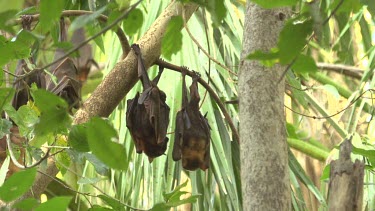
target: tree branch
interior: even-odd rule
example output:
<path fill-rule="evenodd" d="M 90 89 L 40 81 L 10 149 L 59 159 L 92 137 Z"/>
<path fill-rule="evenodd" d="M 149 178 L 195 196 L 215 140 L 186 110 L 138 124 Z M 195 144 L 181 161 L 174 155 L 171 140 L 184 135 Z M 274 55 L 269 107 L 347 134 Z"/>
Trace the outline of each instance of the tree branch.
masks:
<path fill-rule="evenodd" d="M 90 97 L 86 100 L 81 109 L 76 112 L 74 122 L 76 124 L 88 121 L 91 116 L 98 116 L 107 117 L 115 108 L 135 84 L 138 80 L 137 71 L 137 62 L 135 54 L 131 51 L 125 59 L 117 63 L 110 73 L 107 75 Z M 182 14 L 183 8 L 184 6 L 185 16 L 188 20 L 191 16 L 198 6 L 194 3 L 190 3 L 183 5 L 179 2 L 173 1 L 164 11 L 145 34 L 138 42 L 141 47 L 142 53 L 147 70 L 160 56 L 161 52 L 161 41 L 171 17 Z"/>
<path fill-rule="evenodd" d="M 321 63 L 317 63 L 317 66 L 319 69 L 333 71 L 339 73 L 343 73 L 343 74 L 360 80 L 365 70 L 352 66 L 345 65 L 341 64 L 337 64 Z"/>

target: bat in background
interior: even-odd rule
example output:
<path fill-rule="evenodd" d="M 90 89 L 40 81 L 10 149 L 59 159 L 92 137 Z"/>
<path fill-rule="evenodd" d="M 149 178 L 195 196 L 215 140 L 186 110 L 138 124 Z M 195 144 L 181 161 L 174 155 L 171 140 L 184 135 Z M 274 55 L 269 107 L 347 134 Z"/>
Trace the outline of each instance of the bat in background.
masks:
<path fill-rule="evenodd" d="M 22 76 L 28 74 L 24 78 L 20 79 L 16 77 L 13 86 L 15 88 L 16 92 L 13 98 L 12 103 L 13 107 L 17 110 L 23 105 L 27 104 L 27 103 L 31 98 L 29 89 L 31 84 L 35 83 L 38 88 L 45 88 L 45 78 L 44 73 L 40 71 L 35 71 L 30 73 L 28 72 L 33 71 L 28 68 L 25 58 L 18 61 L 15 72 L 16 76 Z M 28 15 L 21 16 L 23 30 L 31 31 L 32 17 Z M 27 59 L 29 63 L 34 64 L 34 59 L 31 57 Z"/>
<path fill-rule="evenodd" d="M 166 135 L 169 122 L 169 115 L 170 109 L 166 103 L 165 104 L 166 97 L 165 93 L 158 88 L 157 85 L 163 71 L 163 67 L 159 66 L 159 71 L 157 76 L 151 82 L 146 71 L 139 46 L 135 44 L 132 47 L 138 59 L 138 77 L 140 78 L 143 88 L 142 94 L 137 93 L 135 98 L 127 100 L 126 125 L 129 130 L 135 145 L 137 154 L 144 152 L 148 157 L 150 162 L 152 162 L 154 158 L 164 154 L 167 147 L 168 139 Z"/>
<path fill-rule="evenodd" d="M 92 48 L 90 44 L 85 44 L 85 45 L 78 49 L 78 57 L 72 59 L 74 63 L 78 70 L 78 78 L 81 83 L 85 82 L 87 79 L 92 65 L 96 66 L 99 70 L 99 66 L 93 58 L 92 53 Z M 71 38 L 71 43 L 72 43 L 74 47 L 78 46 L 80 43 L 86 40 L 85 32 L 84 28 L 80 28 L 76 30 L 75 30 Z"/>
<path fill-rule="evenodd" d="M 66 100 L 70 108 L 77 108 L 80 106 L 81 96 L 81 84 L 78 78 L 78 71 L 72 59 L 68 57 L 57 63 L 50 68 L 49 71 L 52 74 L 46 74 L 46 89 L 59 96 Z M 59 41 L 63 42 L 67 40 L 67 35 L 66 30 L 65 23 L 63 18 L 61 18 L 60 23 L 60 34 Z M 65 55 L 65 51 L 59 47 L 55 53 L 54 61 L 58 60 Z M 56 84 L 52 81 L 51 75 L 55 76 L 57 80 Z"/>
<path fill-rule="evenodd" d="M 198 80 L 200 76 L 194 72 L 192 83 L 190 87 L 190 100 L 189 102 L 188 97 L 185 79 L 186 73 L 186 69 L 182 69 L 183 86 L 182 87 L 182 109 L 177 113 L 176 118 L 175 138 L 172 156 L 175 161 L 182 159 L 182 164 L 183 168 L 193 171 L 199 168 L 205 170 L 209 167 L 210 159 L 210 127 L 206 118 L 199 112 L 199 104 L 200 98 L 198 90 Z"/>

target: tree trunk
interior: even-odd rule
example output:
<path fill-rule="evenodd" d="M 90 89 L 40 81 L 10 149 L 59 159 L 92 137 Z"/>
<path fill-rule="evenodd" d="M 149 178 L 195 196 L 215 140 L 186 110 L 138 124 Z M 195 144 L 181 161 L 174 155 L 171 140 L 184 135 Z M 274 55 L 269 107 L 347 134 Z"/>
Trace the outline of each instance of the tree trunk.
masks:
<path fill-rule="evenodd" d="M 252 61 L 244 59 L 248 54 L 258 49 L 263 51 L 267 51 L 277 45 L 278 36 L 282 28 L 286 16 L 288 16 L 289 10 L 285 8 L 281 9 L 266 10 L 248 1 L 246 10 L 245 19 L 242 57 L 244 60 L 240 63 L 239 88 L 240 109 L 239 114 L 240 118 L 241 156 L 241 174 L 243 201 L 244 210 L 265 210 L 269 211 L 274 210 L 290 210 L 290 186 L 284 110 L 284 80 L 279 81 L 285 68 L 278 65 L 271 68 L 264 67 L 257 61 Z"/>
<path fill-rule="evenodd" d="M 346 140 L 341 144 L 340 148 L 339 159 L 331 162 L 330 175 L 330 179 L 328 196 L 329 210 L 332 211 L 362 211 L 363 194 L 364 174 L 364 163 L 356 159 L 355 163 L 352 162 L 350 157 L 352 150 L 351 138 Z"/>

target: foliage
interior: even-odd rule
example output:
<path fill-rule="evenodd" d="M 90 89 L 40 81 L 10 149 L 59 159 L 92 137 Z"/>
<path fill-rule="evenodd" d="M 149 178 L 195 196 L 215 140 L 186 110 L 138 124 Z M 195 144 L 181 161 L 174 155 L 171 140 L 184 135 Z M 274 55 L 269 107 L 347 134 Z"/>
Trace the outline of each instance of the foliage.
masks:
<path fill-rule="evenodd" d="M 140 209 L 163 210 L 189 203 L 193 210 L 242 210 L 239 151 L 239 144 L 233 140 L 232 135 L 216 102 L 199 86 L 202 98 L 201 112 L 206 113 L 211 127 L 211 167 L 205 172 L 200 170 L 193 172 L 183 170 L 181 164 L 171 159 L 173 143 L 169 144 L 166 154 L 149 163 L 145 156 L 137 154 L 125 123 L 125 98 L 107 119 L 95 117 L 85 124 L 72 125 L 71 109 L 63 99 L 41 89 L 31 86 L 32 101 L 16 110 L 11 105 L 15 91 L 7 85 L 12 81 L 3 73 L 0 78 L 0 110 L 6 112 L 10 119 L 2 118 L 0 122 L 0 137 L 9 134 L 13 123 L 18 126 L 20 135 L 30 141 L 25 147 L 27 165 L 42 157 L 43 146 L 49 146 L 60 171 L 62 180 L 60 189 L 73 189 L 71 193 L 61 194 L 42 203 L 30 198 L 17 202 L 12 208 L 41 210 L 62 209 L 73 206 L 72 197 L 78 193 L 80 203 L 90 206 L 92 210 L 110 209 L 117 210 Z M 292 5 L 296 12 L 286 23 L 274 48 L 266 50 L 255 49 L 245 58 L 259 61 L 266 66 L 281 64 L 287 66 L 285 75 L 288 86 L 286 106 L 294 112 L 287 110 L 287 134 L 290 147 L 318 160 L 333 159 L 337 154 L 336 145 L 349 134 L 353 134 L 354 155 L 365 160 L 367 166 L 366 181 L 373 184 L 374 146 L 374 121 L 372 117 L 372 92 L 375 82 L 371 71 L 375 66 L 372 30 L 374 23 L 375 8 L 372 1 L 321 1 L 321 3 L 292 0 L 266 1 L 252 0 L 266 9 Z M 197 0 L 180 0 L 185 4 L 193 2 L 201 6 L 186 24 L 193 35 L 208 53 L 218 61 L 231 69 L 232 73 L 207 57 L 183 28 L 184 24 L 182 17 L 178 16 L 171 19 L 162 42 L 162 56 L 172 63 L 198 71 L 224 102 L 238 98 L 236 84 L 243 30 L 244 1 L 224 0 L 215 1 Z M 23 7 L 23 1 L 13 1 L 0 9 L 0 30 L 7 32 L 10 36 L 0 35 L 0 65 L 7 65 L 13 74 L 17 60 L 32 56 L 40 68 L 52 61 L 52 54 L 42 49 L 56 50 L 56 46 L 72 49 L 72 44 L 58 42 L 58 21 L 63 10 L 92 10 L 91 14 L 70 18 L 69 34 L 84 26 L 89 36 L 95 35 L 122 15 L 133 1 L 100 1 L 73 1 L 63 0 L 56 1 L 41 0 L 39 7 Z M 97 49 L 94 60 L 108 64 L 102 74 L 107 75 L 121 56 L 121 46 L 113 32 L 122 27 L 129 39 L 129 43 L 135 43 L 149 28 L 154 21 L 167 6 L 170 1 L 144 1 L 136 9 L 132 10 L 122 23 L 114 26 L 112 30 L 93 39 Z M 292 186 L 293 206 L 294 210 L 305 210 L 307 202 L 303 198 L 301 186 L 306 186 L 322 208 L 326 207 L 324 182 L 318 184 L 310 178 L 301 166 L 295 152 L 290 151 L 290 167 Z M 9 163 L 8 156 L 0 169 L 0 200 L 11 202 L 25 193 L 35 181 L 36 168 L 19 171 L 5 180 Z M 181 85 L 180 74 L 168 72 L 161 77 L 160 89 L 165 91 L 173 120 L 180 107 Z M 339 63 L 359 66 L 364 69 L 359 80 L 317 70 L 322 68 L 320 62 Z M 40 12 L 40 20 L 33 31 L 22 30 L 13 20 L 21 15 Z M 88 97 L 103 75 L 90 77 L 84 87 L 84 99 Z M 366 191 L 368 209 L 375 208 L 374 186 L 367 186 Z M 238 127 L 238 106 L 226 103 L 225 107 Z M 332 145 L 323 141 L 330 139 L 329 135 L 320 133 L 325 128 L 315 119 L 322 119 L 327 131 L 336 137 Z M 126 95 L 131 99 L 140 88 L 139 83 Z M 347 102 L 339 113 L 334 105 L 343 100 Z M 108 15 L 108 23 L 98 22 L 99 15 Z M 328 177 L 329 165 L 322 176 L 325 181 Z M 318 131 L 303 125 L 312 124 L 311 118 Z M 157 69 L 153 66 L 148 73 L 155 75 Z M 172 122 L 167 131 L 173 131 L 176 123 Z M 170 133 L 169 139 L 174 141 L 174 134 Z M 92 196 L 87 203 L 86 194 Z M 311 86 L 320 82 L 322 86 Z M 46 166 L 44 161 L 39 166 Z"/>

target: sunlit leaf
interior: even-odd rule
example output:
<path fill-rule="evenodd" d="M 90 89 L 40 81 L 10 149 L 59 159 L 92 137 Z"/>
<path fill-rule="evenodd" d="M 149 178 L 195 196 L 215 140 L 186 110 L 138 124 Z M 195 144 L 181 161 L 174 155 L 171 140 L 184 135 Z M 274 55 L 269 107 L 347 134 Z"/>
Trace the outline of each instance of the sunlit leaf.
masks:
<path fill-rule="evenodd" d="M 181 48 L 182 44 L 182 35 L 181 31 L 180 31 L 183 25 L 183 20 L 181 16 L 174 16 L 176 17 L 172 17 L 168 25 L 164 36 L 162 39 L 162 47 L 161 52 L 164 57 L 169 60 L 170 60 L 172 55 L 177 53 Z"/>
<path fill-rule="evenodd" d="M 48 210 L 59 211 L 66 211 L 70 202 L 72 198 L 71 196 L 62 196 L 58 197 L 55 197 L 39 205 L 35 210 L 36 211 L 44 211 Z"/>
<path fill-rule="evenodd" d="M 8 172 L 8 168 L 10 163 L 10 156 L 7 156 L 4 160 L 0 168 L 0 188 L 3 185 L 6 178 L 7 172 Z"/>
<path fill-rule="evenodd" d="M 324 89 L 331 94 L 337 99 L 341 98 L 340 97 L 340 95 L 337 89 L 335 89 L 337 88 L 329 84 L 327 84 L 323 86 L 323 90 Z"/>

